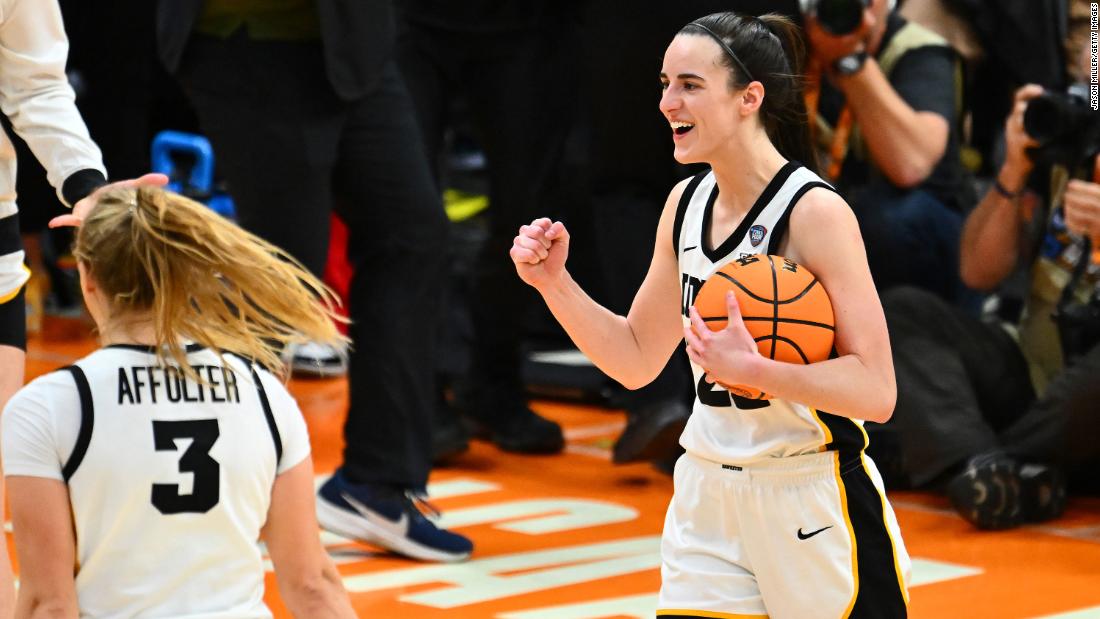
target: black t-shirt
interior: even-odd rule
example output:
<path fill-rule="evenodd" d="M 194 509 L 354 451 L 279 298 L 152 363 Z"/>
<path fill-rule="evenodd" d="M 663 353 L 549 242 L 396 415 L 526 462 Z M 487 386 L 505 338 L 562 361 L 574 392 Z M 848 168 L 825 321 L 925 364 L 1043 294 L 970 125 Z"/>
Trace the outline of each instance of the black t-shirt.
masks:
<path fill-rule="evenodd" d="M 927 191 L 949 207 L 960 210 L 964 207 L 959 198 L 963 180 L 963 173 L 959 153 L 959 124 L 956 119 L 956 54 L 951 48 L 942 46 L 922 46 L 909 51 L 900 57 L 888 77 L 890 83 L 902 99 L 916 111 L 930 111 L 943 117 L 949 124 L 948 143 L 944 154 L 927 179 L 916 188 Z M 871 180 L 871 161 L 860 160 L 850 152 L 844 163 L 837 187 L 843 192 L 865 187 Z M 830 123 L 834 125 L 844 103 L 844 94 L 827 81 L 823 82 L 818 112 Z M 896 34 L 907 21 L 896 13 L 891 12 L 878 56 Z"/>

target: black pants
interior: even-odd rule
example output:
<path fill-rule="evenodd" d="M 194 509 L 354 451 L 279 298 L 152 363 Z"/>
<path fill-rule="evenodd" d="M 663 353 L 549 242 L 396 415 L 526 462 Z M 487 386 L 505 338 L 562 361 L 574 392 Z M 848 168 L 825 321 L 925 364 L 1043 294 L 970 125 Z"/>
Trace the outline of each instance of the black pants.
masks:
<path fill-rule="evenodd" d="M 917 486 L 928 484 L 974 455 L 998 449 L 1025 461 L 1058 465 L 1073 478 L 1091 474 L 1100 460 L 1100 417 L 1095 409 L 1100 397 L 1100 346 L 1054 377 L 1044 395 L 1037 398 L 1030 381 L 1027 365 L 1015 341 L 999 325 L 982 322 L 925 291 L 903 286 L 882 295 L 890 332 L 899 395 L 892 420 L 885 425 L 868 429 L 899 448 L 898 454 L 882 454 L 885 461 L 899 454 L 902 472 Z M 874 450 L 881 437 L 871 436 Z"/>
<path fill-rule="evenodd" d="M 539 216 L 555 216 L 556 206 L 549 199 L 554 193 L 552 183 L 558 173 L 566 136 L 573 117 L 567 90 L 567 34 L 551 28 L 534 28 L 511 32 L 470 33 L 432 27 L 407 18 L 399 22 L 398 60 L 413 99 L 430 161 L 438 162 L 452 97 L 462 97 L 466 101 L 487 158 L 489 183 L 489 232 L 474 266 L 470 306 L 473 325 L 470 382 L 478 414 L 492 423 L 523 399 L 520 355 L 524 321 L 538 294 L 518 278 L 508 253 L 519 227 Z"/>
<path fill-rule="evenodd" d="M 946 205 L 930 193 L 922 190 L 901 190 L 879 180 L 866 187 L 851 191 L 848 197 L 857 217 L 866 246 L 869 265 L 877 287 L 881 292 L 897 286 L 915 286 L 929 291 L 948 301 L 978 314 L 980 295 L 964 287 L 959 274 L 959 246 L 964 215 Z"/>
<path fill-rule="evenodd" d="M 328 251 L 330 214 L 335 210 L 349 227 L 348 255 L 354 269 L 349 295 L 352 347 L 349 372 L 350 404 L 345 430 L 344 469 L 357 481 L 411 488 L 424 487 L 430 467 L 429 442 L 433 379 L 431 371 L 439 289 L 446 238 L 446 221 L 432 181 L 409 98 L 395 65 L 389 66 L 370 94 L 351 102 L 339 100 L 328 83 L 319 43 L 255 42 L 239 34 L 226 41 L 196 36 L 189 46 L 179 75 L 216 152 L 218 168 L 228 182 L 241 226 L 287 250 L 316 274 L 322 273 Z"/>

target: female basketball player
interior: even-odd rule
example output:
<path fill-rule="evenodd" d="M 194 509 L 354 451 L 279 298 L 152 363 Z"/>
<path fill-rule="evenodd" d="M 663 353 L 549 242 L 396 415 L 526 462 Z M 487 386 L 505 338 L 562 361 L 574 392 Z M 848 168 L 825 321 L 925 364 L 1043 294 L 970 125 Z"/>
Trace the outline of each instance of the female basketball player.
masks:
<path fill-rule="evenodd" d="M 662 61 L 660 110 L 671 126 L 675 158 L 682 163 L 706 162 L 711 169 L 674 187 L 661 217 L 651 267 L 626 317 L 614 315 L 587 297 L 565 269 L 570 237 L 563 223 L 541 219 L 521 228 L 510 254 L 522 279 L 537 289 L 579 348 L 604 371 L 632 389 L 651 381 L 683 338 L 698 381 L 698 398 L 681 442 L 687 453 L 676 463 L 674 494 L 664 526 L 662 581 L 658 615 L 686 617 L 900 617 L 906 615 L 909 561 L 875 466 L 862 452 L 867 443 L 861 420 L 884 421 L 890 416 L 896 394 L 886 327 L 854 216 L 842 199 L 799 161 L 813 162 L 798 76 L 802 42 L 792 22 L 775 14 L 753 19 L 721 12 L 687 24 L 672 41 Z M 836 358 L 806 366 L 774 362 L 762 356 L 744 326 L 732 295 L 728 296 L 729 328 L 712 334 L 691 305 L 701 283 L 717 268 L 745 254 L 783 254 L 816 274 L 831 297 L 836 315 Z M 743 400 L 717 388 L 714 382 L 751 385 L 775 396 L 771 401 Z"/>
<path fill-rule="evenodd" d="M 103 347 L 69 367 L 36 379 L 14 396 L 3 414 L 3 457 L 20 570 L 17 616 L 75 616 L 247 618 L 272 616 L 263 603 L 264 567 L 258 540 L 265 540 L 285 602 L 296 617 L 355 617 L 337 572 L 320 545 L 314 509 L 313 473 L 305 424 L 297 405 L 271 370 L 281 367 L 275 347 L 297 340 L 340 341 L 332 321 L 332 296 L 323 285 L 279 250 L 218 217 L 202 205 L 155 187 L 109 191 L 85 217 L 74 244 L 83 294 Z"/>

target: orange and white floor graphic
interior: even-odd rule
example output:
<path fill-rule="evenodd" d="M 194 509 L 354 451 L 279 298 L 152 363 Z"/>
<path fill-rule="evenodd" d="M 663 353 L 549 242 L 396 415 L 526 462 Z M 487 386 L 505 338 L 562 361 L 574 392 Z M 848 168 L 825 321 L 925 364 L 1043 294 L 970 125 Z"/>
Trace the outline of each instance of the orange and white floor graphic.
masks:
<path fill-rule="evenodd" d="M 472 537 L 476 548 L 469 562 L 450 565 L 418 564 L 327 533 L 321 537 L 338 565 L 360 617 L 454 619 L 462 618 L 551 619 L 653 618 L 659 581 L 659 538 L 665 510 L 672 488 L 671 479 L 645 464 L 611 466 L 609 447 L 623 425 L 622 413 L 572 405 L 536 403 L 537 410 L 564 425 L 569 445 L 565 454 L 541 457 L 506 454 L 485 443 L 473 442 L 471 450 L 431 476 L 430 500 L 443 511 L 442 524 Z M 920 619 L 1100 619 L 1100 499 L 1072 499 L 1067 515 L 1054 523 L 995 533 L 976 532 L 953 514 L 941 498 L 919 493 L 890 494 L 914 563 L 910 616 Z M 339 464 L 347 386 L 342 380 L 292 381 L 291 387 L 309 422 L 317 472 L 327 474 Z M 94 348 L 91 340 L 46 342 L 34 340 L 28 354 L 29 378 L 71 362 Z M 277 596 L 273 575 L 268 577 L 268 600 L 278 617 L 288 617 Z"/>

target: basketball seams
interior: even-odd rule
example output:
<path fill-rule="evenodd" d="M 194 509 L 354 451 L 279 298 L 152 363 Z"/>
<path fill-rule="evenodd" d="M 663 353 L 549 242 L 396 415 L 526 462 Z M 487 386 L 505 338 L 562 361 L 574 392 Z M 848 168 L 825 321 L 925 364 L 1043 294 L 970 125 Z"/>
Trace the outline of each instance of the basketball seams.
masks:
<path fill-rule="evenodd" d="M 713 275 L 722 277 L 738 287 L 740 289 L 748 296 L 753 299 L 765 303 L 772 303 L 772 300 L 758 295 L 747 288 L 736 279 L 729 275 L 721 271 L 716 271 Z"/>
<path fill-rule="evenodd" d="M 776 303 L 781 304 L 785 304 L 792 303 L 800 299 L 810 292 L 815 285 L 819 284 L 819 281 L 815 276 L 810 283 L 800 292 L 796 296 L 783 300 L 777 300 Z"/>
<path fill-rule="evenodd" d="M 835 320 L 828 309 L 813 309 L 829 302 L 827 293 L 812 272 L 794 265 L 789 270 L 784 257 L 762 254 L 746 254 L 743 261 L 735 260 L 710 273 L 695 300 L 704 323 L 713 331 L 724 328 L 728 320 L 724 299 L 726 290 L 736 291 L 740 303 L 741 316 L 761 355 L 772 360 L 797 364 L 807 364 L 821 359 L 821 349 L 835 334 Z M 771 296 L 767 291 L 770 278 Z M 716 284 L 708 286 L 706 282 L 711 280 Z M 761 263 L 766 259 L 767 266 Z"/>
<path fill-rule="evenodd" d="M 782 317 L 775 319 L 766 317 L 750 316 L 742 316 L 743 321 L 748 322 L 753 321 L 758 322 L 775 320 L 780 323 L 787 324 L 794 324 L 815 327 L 830 330 L 835 332 L 835 326 L 830 324 L 800 319 Z M 704 322 L 720 320 L 727 320 L 727 317 L 713 317 L 709 318 L 704 318 Z"/>
<path fill-rule="evenodd" d="M 776 269 L 774 257 L 768 256 L 768 262 L 771 272 L 773 291 L 771 298 L 771 303 L 773 308 L 772 331 L 772 338 L 769 358 L 775 360 L 776 348 L 775 344 L 778 334 L 779 306 L 777 302 L 778 294 L 778 275 Z"/>

